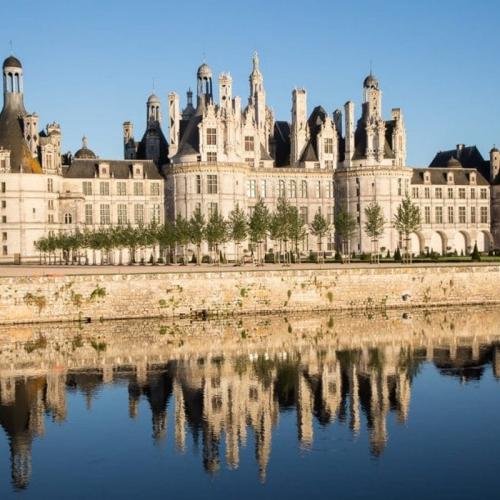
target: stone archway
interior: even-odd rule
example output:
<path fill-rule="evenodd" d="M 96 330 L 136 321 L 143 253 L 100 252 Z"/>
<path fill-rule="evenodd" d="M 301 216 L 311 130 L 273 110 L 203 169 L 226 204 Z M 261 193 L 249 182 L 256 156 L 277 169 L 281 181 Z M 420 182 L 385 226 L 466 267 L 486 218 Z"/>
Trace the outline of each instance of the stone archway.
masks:
<path fill-rule="evenodd" d="M 480 231 L 478 232 L 477 241 L 477 246 L 479 251 L 482 252 L 489 252 L 492 247 L 491 238 L 491 234 L 487 231 Z"/>
<path fill-rule="evenodd" d="M 422 236 L 418 233 L 411 233 L 410 236 L 410 250 L 412 254 L 417 256 L 421 254 L 423 251 L 424 245 Z"/>
<path fill-rule="evenodd" d="M 430 240 L 429 246 L 430 252 L 435 252 L 441 255 L 443 255 L 446 251 L 446 242 L 443 233 L 439 232 L 434 232 L 431 237 Z"/>
<path fill-rule="evenodd" d="M 470 238 L 468 234 L 464 231 L 459 231 L 455 234 L 454 241 L 454 249 L 458 255 L 468 255 L 470 248 Z"/>

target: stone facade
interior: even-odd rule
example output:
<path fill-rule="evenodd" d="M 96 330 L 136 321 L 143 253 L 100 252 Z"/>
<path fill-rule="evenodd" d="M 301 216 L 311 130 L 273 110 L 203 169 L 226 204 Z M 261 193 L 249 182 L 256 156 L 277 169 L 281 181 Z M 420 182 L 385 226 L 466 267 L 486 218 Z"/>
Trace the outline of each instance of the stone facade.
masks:
<path fill-rule="evenodd" d="M 228 316 L 276 312 L 357 309 L 375 310 L 380 309 L 483 304 L 498 304 L 499 265 L 461 266 L 442 266 L 357 268 L 238 271 L 219 270 L 211 272 L 162 272 L 160 267 L 151 273 L 135 274 L 131 273 L 34 277 L 0 277 L 0 323 L 95 320 L 119 318 Z"/>
<path fill-rule="evenodd" d="M 146 129 L 140 141 L 134 140 L 134 127 L 130 121 L 123 124 L 124 160 L 102 160 L 89 148 L 85 137 L 82 146 L 74 155 L 61 153 L 61 128 L 54 122 L 39 133 L 39 116 L 25 112 L 23 67 L 13 55 L 4 61 L 4 107 L 0 116 L 1 245 L 0 262 L 10 262 L 21 258 L 25 261 L 38 259 L 33 242 L 50 232 L 81 230 L 129 223 L 133 225 L 174 220 L 178 214 L 189 218 L 197 207 L 207 216 L 215 209 L 227 217 L 237 204 L 249 213 L 260 198 L 272 211 L 280 198 L 285 198 L 299 210 L 307 227 L 319 210 L 331 222 L 341 208 L 356 218 L 357 230 L 350 243 L 351 252 L 372 252 L 372 243 L 365 233 L 365 208 L 374 201 L 381 205 L 386 223 L 378 248 L 392 252 L 403 243 L 393 225 L 394 216 L 404 196 L 408 193 L 421 208 L 422 228 L 411 239 L 412 252 L 469 253 L 476 242 L 481 252 L 500 247 L 500 216 L 498 183 L 500 167 L 500 153 L 494 147 L 487 162 L 474 147 L 457 146 L 456 150 L 439 152 L 427 168 L 410 168 L 406 161 L 406 130 L 401 108 L 392 108 L 389 121 L 383 118 L 382 91 L 378 80 L 371 74 L 364 80 L 361 116 L 356 121 L 355 104 L 350 101 L 330 114 L 318 105 L 309 115 L 306 89 L 293 89 L 290 122 L 276 119 L 268 103 L 259 58 L 255 53 L 249 78 L 249 101 L 243 107 L 241 97 L 233 96 L 231 75 L 224 73 L 218 77 L 218 102 L 215 97 L 212 70 L 205 62 L 199 67 L 196 76 L 196 102 L 190 89 L 183 109 L 178 93 L 168 93 L 168 134 L 163 134 L 161 101 L 154 93 L 146 101 Z M 308 234 L 302 245 L 302 251 L 318 250 L 317 239 Z M 334 251 L 335 236 L 333 228 L 327 238 L 327 251 Z M 275 242 L 266 241 L 267 248 L 276 247 Z"/>

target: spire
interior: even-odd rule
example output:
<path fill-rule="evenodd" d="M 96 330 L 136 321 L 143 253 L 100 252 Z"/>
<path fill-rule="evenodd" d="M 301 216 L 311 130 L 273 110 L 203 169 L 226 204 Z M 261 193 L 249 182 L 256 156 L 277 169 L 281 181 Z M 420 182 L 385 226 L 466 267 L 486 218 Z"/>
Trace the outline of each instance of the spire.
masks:
<path fill-rule="evenodd" d="M 253 70 L 254 72 L 258 72 L 259 70 L 259 59 L 257 51 L 255 51 L 253 57 Z"/>
<path fill-rule="evenodd" d="M 88 140 L 86 136 L 84 135 L 82 138 L 82 148 L 88 149 Z"/>

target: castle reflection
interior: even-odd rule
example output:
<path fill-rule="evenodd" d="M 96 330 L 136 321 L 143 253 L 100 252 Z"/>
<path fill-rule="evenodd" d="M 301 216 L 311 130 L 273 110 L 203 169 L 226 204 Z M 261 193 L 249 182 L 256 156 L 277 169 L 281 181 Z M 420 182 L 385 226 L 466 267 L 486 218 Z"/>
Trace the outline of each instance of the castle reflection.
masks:
<path fill-rule="evenodd" d="M 203 466 L 209 473 L 216 473 L 224 460 L 229 468 L 238 468 L 240 449 L 246 444 L 249 431 L 253 433 L 260 479 L 264 481 L 271 454 L 272 436 L 282 411 L 293 409 L 296 415 L 298 444 L 303 448 L 313 447 L 316 425 L 347 425 L 355 436 L 365 424 L 369 434 L 370 453 L 378 457 L 388 444 L 387 417 L 393 412 L 401 424 L 409 418 L 412 381 L 423 363 L 432 362 L 443 376 L 454 376 L 461 382 L 480 380 L 487 365 L 491 364 L 494 375 L 500 378 L 500 315 L 495 311 L 472 310 L 461 313 L 456 311 L 415 314 L 412 318 L 399 314 L 331 317 L 327 316 L 287 318 L 249 318 L 237 321 L 166 324 L 155 322 L 123 322 L 78 326 L 8 327 L 0 335 L 0 424 L 9 436 L 13 485 L 18 489 L 26 488 L 30 481 L 33 439 L 44 436 L 44 424 L 47 416 L 58 422 L 67 420 L 67 393 L 76 392 L 83 394 L 90 412 L 95 394 L 105 384 L 128 384 L 128 415 L 133 419 L 137 417 L 141 400 L 147 400 L 151 413 L 152 438 L 156 443 L 167 439 L 167 421 L 173 421 L 172 437 L 179 452 L 186 451 L 188 434 L 201 446 Z M 174 419 L 166 419 L 171 410 Z"/>

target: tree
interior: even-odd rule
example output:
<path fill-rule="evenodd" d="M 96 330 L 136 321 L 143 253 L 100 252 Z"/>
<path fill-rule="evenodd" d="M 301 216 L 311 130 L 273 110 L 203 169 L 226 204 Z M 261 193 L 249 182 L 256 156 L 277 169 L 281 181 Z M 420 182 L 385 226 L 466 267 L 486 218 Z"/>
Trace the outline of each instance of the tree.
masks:
<path fill-rule="evenodd" d="M 284 244 L 284 255 L 285 259 L 284 263 L 288 264 L 289 257 L 288 252 L 287 243 L 291 238 L 291 230 L 290 225 L 291 221 L 290 214 L 290 205 L 284 197 L 279 197 L 276 210 L 275 215 L 270 218 L 276 226 L 276 235 L 280 242 L 280 247 L 283 242 Z"/>
<path fill-rule="evenodd" d="M 175 239 L 177 244 L 181 246 L 182 250 L 182 256 L 183 264 L 186 265 L 186 247 L 190 240 L 190 236 L 189 232 L 190 230 L 188 221 L 179 213 L 177 216 L 175 223 Z"/>
<path fill-rule="evenodd" d="M 318 252 L 321 257 L 322 261 L 324 261 L 324 252 L 322 252 L 322 241 L 325 236 L 330 230 L 330 225 L 325 218 L 321 212 L 321 210 L 318 210 L 314 217 L 313 221 L 310 225 L 310 229 L 312 234 L 317 237 L 318 241 Z"/>
<path fill-rule="evenodd" d="M 279 241 L 281 246 L 280 236 L 281 228 L 280 220 L 277 214 L 275 213 L 269 215 L 268 228 L 269 238 L 275 243 Z M 273 246 L 273 261 L 275 265 L 277 262 L 277 258 L 279 254 Z"/>
<path fill-rule="evenodd" d="M 364 227 L 366 234 L 371 238 L 372 244 L 372 262 L 376 262 L 378 264 L 380 262 L 380 258 L 378 246 L 380 236 L 383 234 L 385 222 L 381 206 L 376 202 L 371 202 L 365 209 L 365 215 L 366 219 Z"/>
<path fill-rule="evenodd" d="M 403 262 L 407 262 L 411 263 L 412 259 L 411 249 L 409 247 L 411 233 L 417 232 L 420 228 L 421 224 L 421 216 L 419 207 L 412 202 L 408 194 L 406 194 L 398 208 L 394 220 L 394 226 L 404 238 L 405 245 L 404 250 L 404 257 Z"/>
<path fill-rule="evenodd" d="M 190 242 L 196 246 L 196 264 L 201 266 L 201 245 L 205 238 L 206 224 L 204 216 L 201 212 L 201 210 L 198 206 L 194 211 L 189 221 L 189 236 Z"/>
<path fill-rule="evenodd" d="M 269 212 L 262 199 L 259 199 L 254 208 L 249 221 L 249 235 L 251 242 L 257 245 L 258 260 L 261 264 L 260 253 L 261 245 L 265 238 L 269 225 L 269 218 L 270 220 Z"/>
<path fill-rule="evenodd" d="M 210 215 L 206 228 L 206 235 L 207 241 L 209 245 L 215 252 L 215 257 L 214 261 L 218 264 L 220 264 L 219 245 L 227 240 L 228 232 L 228 225 L 224 218 L 218 211 L 219 210 L 214 210 Z"/>
<path fill-rule="evenodd" d="M 229 213 L 229 234 L 230 238 L 234 241 L 236 249 L 236 264 L 241 266 L 240 255 L 240 248 L 241 242 L 247 238 L 248 230 L 248 221 L 246 215 L 242 209 L 241 210 L 237 204 L 235 208 Z"/>
<path fill-rule="evenodd" d="M 172 248 L 175 247 L 176 237 L 175 230 L 175 226 L 171 222 L 167 220 L 163 225 L 158 228 L 157 233 L 157 237 L 160 248 L 160 255 L 165 255 L 165 265 L 171 261 L 167 258 L 171 253 Z"/>
<path fill-rule="evenodd" d="M 296 257 L 296 261 L 300 262 L 299 242 L 303 241 L 306 235 L 306 231 L 303 219 L 299 212 L 298 208 L 295 206 L 289 206 L 287 216 L 288 223 L 287 224 L 288 231 L 288 235 L 290 239 L 293 243 Z"/>
<path fill-rule="evenodd" d="M 356 230 L 357 223 L 353 215 L 348 212 L 345 208 L 341 207 L 337 213 L 335 219 L 335 229 L 341 243 L 341 252 L 343 260 L 350 262 L 350 242 Z"/>

